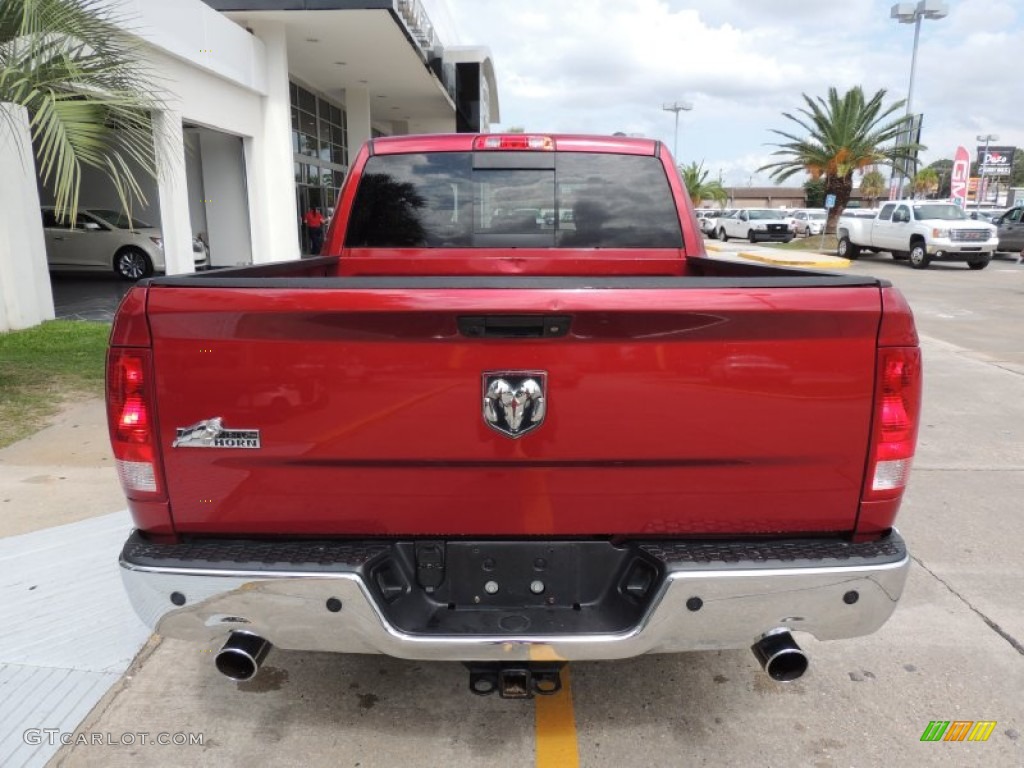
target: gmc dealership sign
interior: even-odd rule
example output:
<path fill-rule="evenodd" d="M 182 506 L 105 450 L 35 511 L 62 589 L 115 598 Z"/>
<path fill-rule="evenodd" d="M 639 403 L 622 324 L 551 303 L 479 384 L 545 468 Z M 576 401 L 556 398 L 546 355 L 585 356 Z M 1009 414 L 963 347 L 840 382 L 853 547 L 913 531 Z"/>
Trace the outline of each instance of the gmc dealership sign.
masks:
<path fill-rule="evenodd" d="M 977 147 L 977 156 L 978 172 L 988 176 L 1009 176 L 1012 172 L 1014 154 L 1016 149 L 1012 146 L 989 146 L 988 148 L 982 147 Z"/>
<path fill-rule="evenodd" d="M 965 147 L 959 145 L 955 154 L 951 177 L 951 196 L 954 202 L 963 209 L 966 203 L 970 173 L 970 161 L 969 154 Z"/>

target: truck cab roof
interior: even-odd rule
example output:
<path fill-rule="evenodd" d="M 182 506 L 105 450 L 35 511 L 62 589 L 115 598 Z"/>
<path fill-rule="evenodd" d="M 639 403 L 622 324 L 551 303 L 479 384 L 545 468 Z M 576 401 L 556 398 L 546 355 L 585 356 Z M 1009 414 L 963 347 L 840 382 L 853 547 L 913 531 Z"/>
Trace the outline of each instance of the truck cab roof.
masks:
<path fill-rule="evenodd" d="M 580 134 L 447 134 L 380 137 L 369 142 L 371 154 L 398 154 L 422 152 L 513 151 L 552 151 L 597 152 L 654 156 L 661 152 L 662 143 L 654 139 Z"/>

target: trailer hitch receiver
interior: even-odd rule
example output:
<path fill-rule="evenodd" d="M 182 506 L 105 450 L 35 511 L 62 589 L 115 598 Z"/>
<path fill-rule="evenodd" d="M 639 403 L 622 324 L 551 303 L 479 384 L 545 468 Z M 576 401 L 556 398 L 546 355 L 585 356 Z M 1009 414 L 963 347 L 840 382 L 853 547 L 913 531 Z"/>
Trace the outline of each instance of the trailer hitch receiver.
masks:
<path fill-rule="evenodd" d="M 475 662 L 466 664 L 470 674 L 469 688 L 472 693 L 482 696 L 498 693 L 501 698 L 516 699 L 531 699 L 536 695 L 553 695 L 562 689 L 560 672 L 565 662 L 523 663 L 496 663 Z"/>

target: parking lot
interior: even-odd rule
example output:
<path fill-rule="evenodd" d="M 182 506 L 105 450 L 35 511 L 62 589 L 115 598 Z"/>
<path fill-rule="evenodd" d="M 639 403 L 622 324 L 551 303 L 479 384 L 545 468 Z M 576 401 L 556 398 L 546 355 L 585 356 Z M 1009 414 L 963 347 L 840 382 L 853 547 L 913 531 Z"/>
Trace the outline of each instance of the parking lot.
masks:
<path fill-rule="evenodd" d="M 73 766 L 133 766 L 137 764 L 423 766 L 781 765 L 868 766 L 885 764 L 1011 766 L 1024 764 L 1024 573 L 1020 566 L 1024 544 L 1024 342 L 1024 267 L 1005 257 L 976 273 L 959 264 L 937 264 L 922 272 L 879 255 L 854 262 L 848 270 L 888 278 L 905 292 L 915 310 L 926 362 L 924 415 L 915 469 L 899 522 L 915 558 L 904 597 L 893 619 L 874 636 L 829 644 L 799 637 L 812 662 L 807 676 L 787 686 L 769 681 L 748 651 L 645 657 L 628 661 L 570 664 L 564 693 L 527 702 L 472 696 L 466 672 L 459 664 L 419 663 L 386 658 L 274 651 L 255 680 L 239 684 L 226 681 L 213 668 L 211 649 L 171 640 L 151 639 L 130 669 L 85 720 L 79 731 L 114 735 L 163 732 L 202 734 L 201 746 L 83 745 L 64 747 L 55 764 Z M 996 727 L 986 742 L 921 742 L 922 731 L 934 720 L 996 721 Z"/>

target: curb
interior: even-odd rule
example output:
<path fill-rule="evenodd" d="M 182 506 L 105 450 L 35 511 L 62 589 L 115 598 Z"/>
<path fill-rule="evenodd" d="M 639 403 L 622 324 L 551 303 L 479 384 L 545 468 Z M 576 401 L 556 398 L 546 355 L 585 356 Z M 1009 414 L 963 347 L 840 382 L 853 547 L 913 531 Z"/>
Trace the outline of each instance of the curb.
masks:
<path fill-rule="evenodd" d="M 763 253 L 744 251 L 732 251 L 725 249 L 720 246 L 705 242 L 705 250 L 709 252 L 726 253 L 739 257 L 770 264 L 801 267 L 846 268 L 850 267 L 850 260 L 841 257 L 824 254 L 813 254 L 801 259 L 780 257 Z"/>
<path fill-rule="evenodd" d="M 826 260 L 797 260 L 781 258 L 750 252 L 739 252 L 737 255 L 741 257 L 765 263 L 787 266 L 800 266 L 834 268 L 848 268 L 850 265 L 850 260 L 835 256 L 820 255 Z"/>

